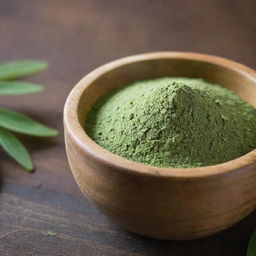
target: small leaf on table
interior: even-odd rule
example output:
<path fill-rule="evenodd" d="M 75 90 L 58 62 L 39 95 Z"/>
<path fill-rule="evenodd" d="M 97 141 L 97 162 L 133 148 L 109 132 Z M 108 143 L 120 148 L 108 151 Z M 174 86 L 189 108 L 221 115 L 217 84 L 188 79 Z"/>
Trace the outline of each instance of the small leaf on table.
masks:
<path fill-rule="evenodd" d="M 14 159 L 23 167 L 27 170 L 31 171 L 34 169 L 32 161 L 30 156 L 28 152 L 21 142 L 10 132 L 4 128 L 0 128 L 0 146 Z"/>
<path fill-rule="evenodd" d="M 252 235 L 249 242 L 247 252 L 247 256 L 256 256 L 256 230 Z"/>
<path fill-rule="evenodd" d="M 11 95 L 24 94 L 28 94 L 32 93 L 41 92 L 43 89 L 43 87 L 39 85 L 27 82 L 17 81 L 18 82 L 12 81 L 0 81 L 0 95 Z"/>
<path fill-rule="evenodd" d="M 25 76 L 29 75 L 45 70 L 47 67 L 47 62 L 41 61 L 31 60 L 27 60 L 25 61 L 15 61 L 7 62 L 0 64 L 0 80 L 7 80 Z"/>
<path fill-rule="evenodd" d="M 25 115 L 15 112 L 4 109 L 0 109 L 0 127 L 16 132 L 25 134 L 29 135 L 47 137 L 54 136 L 58 135 L 58 131 L 54 129 L 48 127 L 38 122 L 33 120 Z"/>
<path fill-rule="evenodd" d="M 48 231 L 46 232 L 46 236 L 51 237 L 55 236 L 59 233 L 56 232 Z"/>

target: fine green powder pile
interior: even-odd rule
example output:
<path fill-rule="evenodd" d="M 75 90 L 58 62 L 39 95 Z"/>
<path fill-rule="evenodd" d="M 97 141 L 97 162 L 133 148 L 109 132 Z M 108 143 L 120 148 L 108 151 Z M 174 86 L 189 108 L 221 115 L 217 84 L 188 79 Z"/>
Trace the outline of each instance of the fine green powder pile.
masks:
<path fill-rule="evenodd" d="M 200 79 L 178 78 L 162 78 L 138 82 L 125 86 L 98 100 L 89 113 L 85 125 L 85 130 L 92 139 L 107 150 L 131 160 L 154 166 L 165 167 L 186 168 L 213 165 L 234 159 L 243 155 L 256 148 L 256 109 L 249 105 L 233 92 L 216 85 L 208 83 Z"/>

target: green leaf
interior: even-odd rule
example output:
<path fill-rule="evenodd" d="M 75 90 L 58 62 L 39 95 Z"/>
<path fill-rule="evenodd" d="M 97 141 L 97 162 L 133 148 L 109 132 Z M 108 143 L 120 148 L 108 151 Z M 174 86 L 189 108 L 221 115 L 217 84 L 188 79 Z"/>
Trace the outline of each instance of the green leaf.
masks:
<path fill-rule="evenodd" d="M 256 230 L 252 235 L 249 242 L 247 252 L 247 256 L 256 256 Z"/>
<path fill-rule="evenodd" d="M 31 171 L 34 169 L 32 161 L 30 156 L 28 152 L 21 142 L 10 132 L 4 128 L 0 128 L 0 144 L 5 151 L 24 168 L 29 171 Z"/>
<path fill-rule="evenodd" d="M 43 61 L 31 60 L 28 60 L 24 61 L 17 61 L 7 62 L 0 64 L 0 80 L 8 80 L 33 74 L 44 70 L 47 68 L 47 63 Z"/>
<path fill-rule="evenodd" d="M 40 123 L 33 120 L 25 115 L 15 112 L 0 108 L 0 127 L 2 127 L 12 131 L 30 135 L 37 136 L 45 136 L 45 137 L 58 135 L 58 131 L 54 129 L 48 127 Z"/>
<path fill-rule="evenodd" d="M 48 231 L 46 232 L 46 236 L 51 237 L 55 236 L 59 233 L 56 232 Z"/>
<path fill-rule="evenodd" d="M 0 81 L 0 95 L 11 95 L 24 94 L 28 94 L 33 93 L 40 92 L 44 89 L 43 88 L 42 86 L 31 83 L 19 81 L 16 82 L 12 81 Z"/>

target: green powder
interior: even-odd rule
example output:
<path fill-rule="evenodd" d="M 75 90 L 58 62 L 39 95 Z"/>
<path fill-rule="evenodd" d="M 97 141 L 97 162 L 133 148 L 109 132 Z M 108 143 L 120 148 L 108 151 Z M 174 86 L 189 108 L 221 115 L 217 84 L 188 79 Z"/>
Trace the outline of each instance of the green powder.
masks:
<path fill-rule="evenodd" d="M 85 130 L 92 139 L 107 150 L 131 160 L 154 166 L 184 168 L 213 165 L 234 159 L 243 155 L 256 148 L 256 109 L 251 106 L 230 90 L 206 82 L 200 79 L 176 78 L 167 77 L 158 79 L 137 82 L 123 87 L 100 99 L 89 112 L 85 126 Z"/>

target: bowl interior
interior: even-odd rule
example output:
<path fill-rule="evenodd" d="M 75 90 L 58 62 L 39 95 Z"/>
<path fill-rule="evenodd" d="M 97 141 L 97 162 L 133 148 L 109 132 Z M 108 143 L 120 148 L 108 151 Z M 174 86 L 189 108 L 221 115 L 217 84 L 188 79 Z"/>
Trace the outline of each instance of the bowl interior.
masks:
<path fill-rule="evenodd" d="M 115 88 L 128 84 L 135 81 L 147 79 L 156 78 L 167 76 L 174 76 L 194 78 L 201 78 L 207 81 L 218 84 L 234 91 L 242 98 L 255 107 L 256 107 L 256 79 L 254 79 L 246 72 L 240 69 L 234 68 L 233 66 L 221 65 L 201 60 L 185 59 L 187 58 L 164 58 L 140 60 L 135 62 L 130 62 L 107 69 L 102 72 L 93 79 L 86 85 L 79 99 L 77 112 L 79 121 L 82 126 L 84 126 L 86 115 L 94 103 L 102 96 L 106 94 Z"/>

